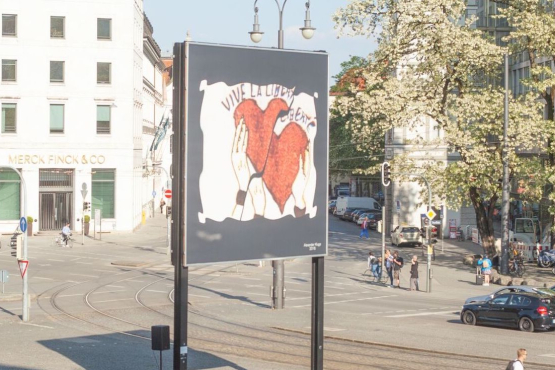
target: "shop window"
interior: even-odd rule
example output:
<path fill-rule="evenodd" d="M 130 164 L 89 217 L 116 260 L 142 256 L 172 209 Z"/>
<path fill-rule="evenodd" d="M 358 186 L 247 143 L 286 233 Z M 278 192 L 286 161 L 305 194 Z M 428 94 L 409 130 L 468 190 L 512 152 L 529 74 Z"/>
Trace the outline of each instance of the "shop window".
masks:
<path fill-rule="evenodd" d="M 50 104 L 50 133 L 64 133 L 64 105 L 56 104 Z"/>
<path fill-rule="evenodd" d="M 99 18 L 97 20 L 97 39 L 102 40 L 110 40 L 111 38 L 111 19 Z"/>
<path fill-rule="evenodd" d="M 15 82 L 16 80 L 17 64 L 17 60 L 14 60 L 2 59 L 2 81 Z"/>
<path fill-rule="evenodd" d="M 97 83 L 102 84 L 110 84 L 111 82 L 111 63 L 98 62 L 97 65 Z"/>
<path fill-rule="evenodd" d="M 97 108 L 97 134 L 110 134 L 111 120 L 111 113 L 110 106 L 104 105 L 98 105 Z"/>
<path fill-rule="evenodd" d="M 92 212 L 92 217 L 94 217 L 95 211 L 96 209 L 100 209 L 102 218 L 115 218 L 115 169 L 92 169 L 92 188 L 91 192 L 92 200 L 91 204 Z"/>
<path fill-rule="evenodd" d="M 2 103 L 2 109 L 1 116 L 2 114 L 1 125 L 1 133 L 16 133 L 16 104 L 10 103 Z"/>
<path fill-rule="evenodd" d="M 50 34 L 51 38 L 64 38 L 65 36 L 65 17 L 53 16 L 51 17 L 51 21 Z"/>
<path fill-rule="evenodd" d="M 0 169 L 0 220 L 18 220 L 20 217 L 20 179 L 18 174 L 14 171 L 10 169 Z"/>
<path fill-rule="evenodd" d="M 7 14 L 2 14 L 2 36 L 13 36 L 13 37 L 17 36 L 17 15 Z"/>
<path fill-rule="evenodd" d="M 65 62 L 61 61 L 50 61 L 50 82 L 59 83 L 63 83 L 64 81 L 64 72 Z"/>

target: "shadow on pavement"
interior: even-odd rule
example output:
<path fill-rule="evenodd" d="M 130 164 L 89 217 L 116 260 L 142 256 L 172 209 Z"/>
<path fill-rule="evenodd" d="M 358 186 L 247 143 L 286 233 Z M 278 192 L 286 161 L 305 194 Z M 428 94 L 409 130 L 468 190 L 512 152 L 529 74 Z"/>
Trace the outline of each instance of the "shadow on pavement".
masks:
<path fill-rule="evenodd" d="M 72 363 L 71 368 L 81 368 L 89 370 L 120 369 L 146 370 L 159 369 L 160 359 L 160 351 L 151 351 L 151 341 L 115 334 L 108 334 L 104 335 L 95 335 L 38 341 L 44 346 L 52 351 L 61 355 L 68 359 L 68 363 L 58 368 L 69 368 L 67 364 Z M 246 370 L 245 368 L 227 360 L 209 353 L 189 348 L 188 359 L 188 369 L 205 370 L 224 367 L 229 369 Z M 163 369 L 171 369 L 173 362 L 173 348 L 162 352 L 162 359 Z M 150 338 L 150 331 L 146 330 L 125 332 L 134 335 Z M 11 366 L 4 367 L 0 362 L 0 369 L 28 369 Z"/>
<path fill-rule="evenodd" d="M 253 301 L 249 298 L 244 296 L 240 296 L 228 294 L 204 287 L 196 285 L 189 285 L 200 290 L 202 290 L 216 294 L 224 298 L 231 299 L 233 299 L 252 304 L 253 305 L 262 308 L 271 308 L 271 306 L 269 305 Z"/>

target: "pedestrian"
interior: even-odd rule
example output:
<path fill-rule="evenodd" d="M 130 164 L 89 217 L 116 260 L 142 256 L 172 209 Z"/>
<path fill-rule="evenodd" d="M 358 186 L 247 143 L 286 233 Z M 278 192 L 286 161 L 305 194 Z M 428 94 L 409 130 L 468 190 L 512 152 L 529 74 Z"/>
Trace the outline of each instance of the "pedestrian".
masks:
<path fill-rule="evenodd" d="M 64 242 L 66 247 L 68 246 L 68 242 L 71 235 L 70 223 L 68 221 L 62 229 L 62 234 L 63 244 Z"/>
<path fill-rule="evenodd" d="M 527 352 L 526 349 L 521 348 L 517 350 L 517 358 L 514 360 L 510 361 L 506 368 L 506 370 L 524 370 L 523 364 L 527 356 Z"/>
<path fill-rule="evenodd" d="M 393 254 L 392 256 L 390 250 L 386 250 L 385 253 L 385 263 L 386 271 L 390 280 L 390 285 L 387 286 L 389 287 L 393 287 Z"/>
<path fill-rule="evenodd" d="M 410 277 L 410 289 L 411 291 L 415 291 L 419 290 L 418 277 L 418 265 L 417 256 L 413 255 L 411 262 Z"/>
<path fill-rule="evenodd" d="M 374 282 L 378 282 L 381 280 L 382 272 L 382 265 L 381 267 L 382 262 L 382 258 L 380 257 L 374 259 L 372 267 L 372 271 L 374 278 Z"/>
<path fill-rule="evenodd" d="M 159 204 L 161 214 L 163 214 L 163 208 L 165 205 L 166 204 L 163 198 L 161 198 L 160 201 L 160 206 Z"/>
<path fill-rule="evenodd" d="M 365 217 L 361 225 L 361 231 L 359 236 L 360 240 L 364 234 L 367 240 L 369 238 L 368 227 L 368 219 L 369 218 Z"/>
<path fill-rule="evenodd" d="M 492 263 L 490 259 L 488 259 L 487 255 L 484 255 L 484 257 L 480 258 L 478 262 L 477 261 L 477 265 L 481 267 L 481 271 L 483 276 L 484 276 L 484 281 L 483 286 L 489 286 L 491 271 L 491 269 Z"/>
<path fill-rule="evenodd" d="M 367 272 L 368 270 L 372 271 L 372 268 L 374 261 L 376 258 L 373 253 L 374 252 L 370 251 L 368 256 L 367 263 Z"/>
<path fill-rule="evenodd" d="M 398 251 L 395 251 L 393 255 L 393 273 L 395 281 L 395 286 L 400 289 L 400 276 L 401 270 L 404 264 L 404 259 L 400 256 Z"/>

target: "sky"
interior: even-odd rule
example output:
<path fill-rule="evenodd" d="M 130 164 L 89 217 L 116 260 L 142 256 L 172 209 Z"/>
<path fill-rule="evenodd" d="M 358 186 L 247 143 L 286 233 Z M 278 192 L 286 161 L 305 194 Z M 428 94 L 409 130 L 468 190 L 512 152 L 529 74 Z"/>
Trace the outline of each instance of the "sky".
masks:
<path fill-rule="evenodd" d="M 192 41 L 246 46 L 277 47 L 279 23 L 279 11 L 275 0 L 258 0 L 260 30 L 264 33 L 262 41 L 256 45 L 251 41 L 248 32 L 252 31 L 254 16 L 254 0 L 198 0 L 194 1 L 178 0 L 144 0 L 144 10 L 154 29 L 154 37 L 162 51 L 162 55 L 171 55 L 174 43 L 184 41 L 189 30 Z M 339 7 L 346 6 L 351 0 L 312 0 L 310 6 L 312 25 L 316 30 L 313 38 L 309 40 L 304 39 L 299 28 L 304 26 L 306 0 L 287 0 L 283 12 L 284 47 L 288 49 L 307 50 L 323 50 L 329 53 L 329 79 L 330 87 L 334 82 L 333 76 L 341 71 L 340 63 L 349 60 L 351 56 L 366 56 L 375 49 L 375 41 L 361 36 L 354 37 L 344 36 L 338 39 L 338 31 L 334 29 L 335 24 L 331 17 Z M 282 4 L 284 0 L 277 0 Z"/>

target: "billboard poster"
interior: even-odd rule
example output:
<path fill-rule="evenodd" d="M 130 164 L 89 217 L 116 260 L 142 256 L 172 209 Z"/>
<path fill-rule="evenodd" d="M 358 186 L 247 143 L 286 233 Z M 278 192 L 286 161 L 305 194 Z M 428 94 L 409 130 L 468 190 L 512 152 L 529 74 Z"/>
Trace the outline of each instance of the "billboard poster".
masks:
<path fill-rule="evenodd" d="M 327 254 L 328 104 L 328 54 L 195 43 L 186 43 L 186 114 L 185 265 L 210 263 L 320 256 Z"/>

